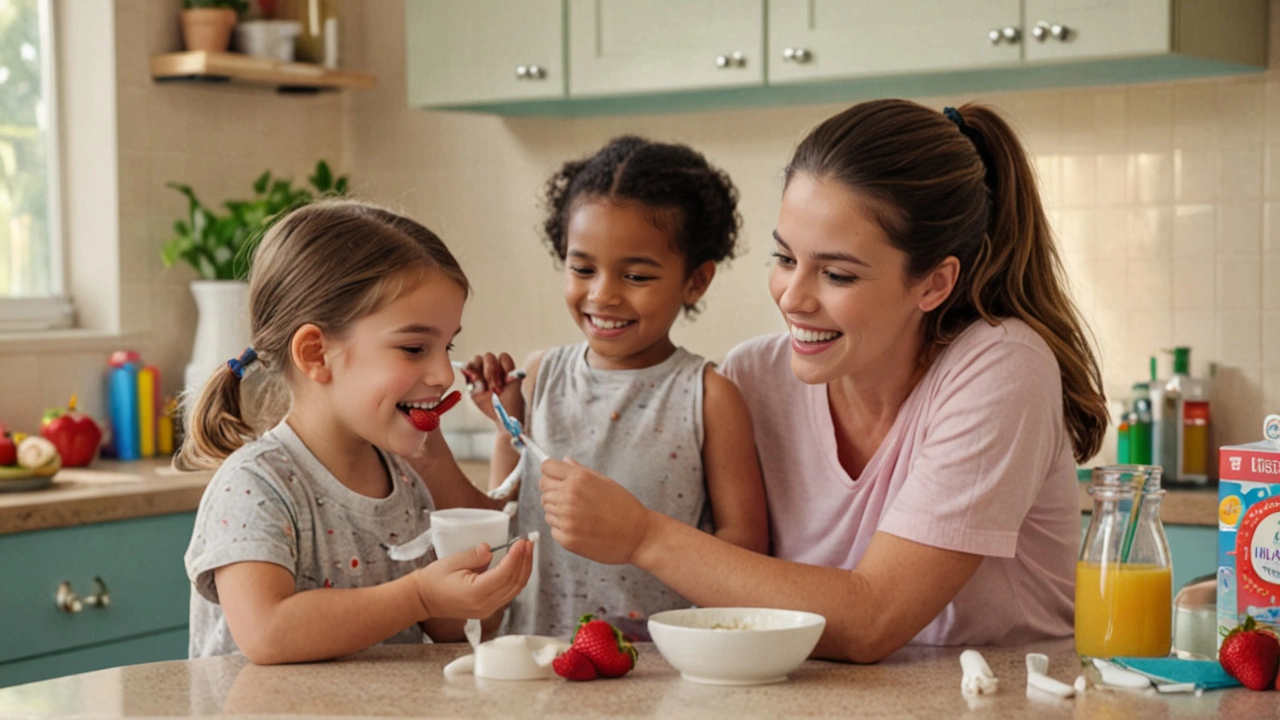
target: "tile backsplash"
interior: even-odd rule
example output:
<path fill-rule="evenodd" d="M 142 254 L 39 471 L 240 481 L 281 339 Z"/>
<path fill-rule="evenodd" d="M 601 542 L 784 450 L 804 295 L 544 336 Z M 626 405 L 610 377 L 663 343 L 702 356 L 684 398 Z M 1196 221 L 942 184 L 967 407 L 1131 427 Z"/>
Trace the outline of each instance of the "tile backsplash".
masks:
<path fill-rule="evenodd" d="M 740 188 L 743 225 L 741 255 L 717 275 L 698 321 L 677 324 L 676 341 L 713 358 L 753 335 L 783 329 L 764 282 L 781 187 L 781 169 L 804 132 L 839 109 L 838 105 L 583 119 L 506 118 L 409 110 L 404 95 L 403 1 L 342 2 L 345 64 L 378 75 L 377 89 L 302 98 L 251 90 L 151 83 L 146 58 L 178 47 L 176 3 L 117 0 L 117 24 L 122 278 L 130 299 L 125 328 L 161 366 L 169 391 L 176 388 L 189 352 L 195 315 L 185 271 L 160 268 L 157 250 L 184 209 L 181 197 L 163 186 L 168 179 L 189 182 L 211 203 L 243 192 L 263 168 L 301 178 L 318 157 L 332 158 L 364 197 L 407 212 L 441 234 L 463 263 L 477 291 L 466 312 L 458 354 L 507 349 L 519 358 L 536 348 L 579 340 L 560 299 L 560 274 L 539 239 L 539 188 L 560 162 L 588 154 L 612 136 L 626 132 L 690 143 L 728 171 Z M 1147 357 L 1175 344 L 1191 346 L 1193 375 L 1216 363 L 1213 397 L 1215 443 L 1254 440 L 1264 412 L 1280 410 L 1280 32 L 1280 0 L 1272 0 L 1271 71 L 1253 75 L 1137 86 L 1057 90 L 916 99 L 935 108 L 978 99 L 1003 109 L 1021 132 L 1034 157 L 1076 301 L 1097 339 L 1108 395 L 1118 402 L 1133 382 L 1147 377 Z M 67 385 L 97 371 L 105 352 L 0 353 L 0 385 L 5 411 L 33 411 L 62 401 Z M 452 420 L 479 427 L 483 420 L 474 412 Z M 1115 459 L 1113 441 L 1098 460 Z"/>

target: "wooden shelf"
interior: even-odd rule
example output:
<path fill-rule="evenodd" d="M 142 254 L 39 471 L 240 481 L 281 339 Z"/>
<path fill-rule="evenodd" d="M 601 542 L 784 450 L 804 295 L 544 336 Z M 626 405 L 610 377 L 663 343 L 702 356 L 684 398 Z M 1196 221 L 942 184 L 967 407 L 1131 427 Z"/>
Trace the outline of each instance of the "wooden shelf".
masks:
<path fill-rule="evenodd" d="M 156 82 L 191 81 L 198 82 L 229 82 L 276 87 L 283 91 L 316 91 L 330 89 L 366 89 L 376 86 L 376 78 L 370 73 L 335 70 L 308 63 L 290 63 L 237 53 L 219 53 L 203 51 L 191 51 L 155 56 L 151 60 L 151 75 Z"/>

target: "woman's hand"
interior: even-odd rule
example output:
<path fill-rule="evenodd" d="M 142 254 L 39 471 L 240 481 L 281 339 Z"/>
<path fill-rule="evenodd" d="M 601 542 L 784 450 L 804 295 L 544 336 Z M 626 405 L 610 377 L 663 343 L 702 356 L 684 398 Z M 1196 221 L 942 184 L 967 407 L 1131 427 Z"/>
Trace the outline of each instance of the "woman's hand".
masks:
<path fill-rule="evenodd" d="M 645 507 L 637 498 L 616 482 L 566 457 L 563 461 L 549 459 L 541 465 L 542 476 L 539 484 L 545 516 L 554 539 L 571 552 L 595 561 L 607 564 L 633 564 L 637 553 L 648 539 L 653 511 Z"/>
<path fill-rule="evenodd" d="M 470 394 L 472 400 L 482 413 L 502 429 L 492 404 L 490 396 L 492 392 L 497 392 L 509 415 L 524 422 L 525 404 L 521 390 L 523 377 L 511 375 L 517 370 L 514 361 L 508 353 L 497 355 L 487 353 L 473 357 L 462 369 L 462 373 L 471 387 Z"/>
<path fill-rule="evenodd" d="M 486 569 L 493 557 L 489 547 L 483 544 L 471 550 L 440 559 L 416 571 L 414 575 L 419 597 L 425 612 L 425 619 L 442 617 L 461 618 L 486 618 L 510 603 L 527 583 L 532 570 L 532 544 L 526 540 L 517 540 L 497 567 Z"/>

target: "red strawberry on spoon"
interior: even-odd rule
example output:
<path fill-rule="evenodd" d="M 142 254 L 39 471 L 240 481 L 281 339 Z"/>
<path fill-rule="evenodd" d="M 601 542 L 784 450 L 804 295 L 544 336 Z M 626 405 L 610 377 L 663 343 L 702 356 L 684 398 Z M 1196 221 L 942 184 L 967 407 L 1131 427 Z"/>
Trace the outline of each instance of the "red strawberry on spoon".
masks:
<path fill-rule="evenodd" d="M 1269 690 L 1277 683 L 1277 669 L 1280 665 L 1280 640 L 1268 629 L 1258 628 L 1253 617 L 1247 616 L 1245 622 L 1225 634 L 1219 653 L 1219 661 L 1224 670 L 1251 690 Z"/>
<path fill-rule="evenodd" d="M 435 407 L 428 410 L 414 407 L 409 409 L 408 414 L 415 427 L 423 432 L 432 432 L 438 429 L 440 424 L 440 416 L 456 405 L 461 400 L 461 392 L 453 391 L 448 395 Z"/>
<path fill-rule="evenodd" d="M 637 656 L 637 652 L 634 646 L 623 638 L 619 630 L 604 620 L 594 619 L 592 614 L 585 614 L 581 619 L 572 641 L 572 646 L 590 659 L 600 677 L 610 678 L 621 677 L 635 667 Z"/>

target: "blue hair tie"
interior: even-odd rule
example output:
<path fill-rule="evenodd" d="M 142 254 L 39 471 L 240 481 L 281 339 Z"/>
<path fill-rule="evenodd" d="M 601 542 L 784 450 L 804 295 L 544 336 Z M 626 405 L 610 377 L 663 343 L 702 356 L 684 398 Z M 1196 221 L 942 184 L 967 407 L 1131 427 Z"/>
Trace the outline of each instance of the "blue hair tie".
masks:
<path fill-rule="evenodd" d="M 245 368 L 256 360 L 258 356 L 255 350 L 248 346 L 238 358 L 233 358 L 227 361 L 227 365 L 232 371 L 238 379 L 242 379 Z"/>
<path fill-rule="evenodd" d="M 942 112 L 946 118 L 955 124 L 963 135 L 973 144 L 981 162 L 983 163 L 985 172 L 984 182 L 990 191 L 995 191 L 996 179 L 994 163 L 983 137 L 978 132 L 968 125 L 961 114 L 953 107 L 945 107 Z"/>

